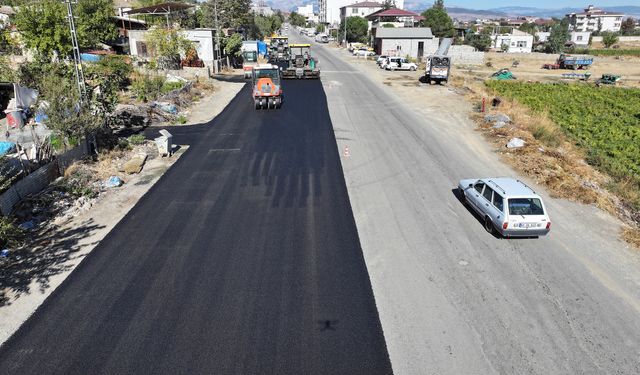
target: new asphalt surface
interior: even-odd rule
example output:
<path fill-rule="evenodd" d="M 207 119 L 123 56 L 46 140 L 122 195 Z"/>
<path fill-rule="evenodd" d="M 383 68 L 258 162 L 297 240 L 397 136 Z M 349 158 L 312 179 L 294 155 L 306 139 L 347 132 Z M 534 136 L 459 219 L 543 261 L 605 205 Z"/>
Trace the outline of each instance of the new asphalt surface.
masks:
<path fill-rule="evenodd" d="M 203 374 L 391 374 L 391 367 L 347 192 L 322 85 L 320 81 L 286 81 L 286 101 L 281 110 L 254 111 L 247 86 L 211 124 L 174 131 L 174 143 L 190 142 L 190 149 L 0 350 L 0 374 L 104 374 L 108 373 Z"/>

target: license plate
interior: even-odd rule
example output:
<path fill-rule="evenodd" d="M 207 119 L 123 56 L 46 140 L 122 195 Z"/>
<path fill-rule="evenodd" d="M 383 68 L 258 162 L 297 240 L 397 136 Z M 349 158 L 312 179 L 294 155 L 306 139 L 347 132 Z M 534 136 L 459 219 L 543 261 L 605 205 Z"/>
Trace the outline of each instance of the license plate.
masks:
<path fill-rule="evenodd" d="M 534 228 L 536 226 L 535 223 L 519 223 L 518 222 L 517 227 L 526 229 L 530 228 Z"/>

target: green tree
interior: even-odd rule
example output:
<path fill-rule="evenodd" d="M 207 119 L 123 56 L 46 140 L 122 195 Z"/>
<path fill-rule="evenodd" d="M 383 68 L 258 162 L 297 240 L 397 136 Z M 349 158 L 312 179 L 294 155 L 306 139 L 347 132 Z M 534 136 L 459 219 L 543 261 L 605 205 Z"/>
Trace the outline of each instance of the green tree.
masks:
<path fill-rule="evenodd" d="M 92 131 L 102 126 L 104 118 L 100 116 L 96 116 L 92 108 L 92 103 L 86 100 L 81 102 L 77 88 L 74 82 L 66 77 L 52 74 L 45 77 L 42 83 L 40 91 L 41 95 L 39 99 L 47 103 L 47 126 L 63 141 L 65 148 L 71 147 Z"/>
<path fill-rule="evenodd" d="M 636 32 L 635 28 L 636 26 L 636 21 L 633 17 L 629 17 L 622 22 L 621 27 L 621 31 L 623 35 L 634 35 Z"/>
<path fill-rule="evenodd" d="M 396 8 L 396 5 L 395 0 L 385 0 L 382 4 L 382 8 L 386 10 L 393 8 Z"/>
<path fill-rule="evenodd" d="M 49 58 L 56 54 L 60 56 L 67 56 L 71 51 L 71 41 L 68 23 L 66 17 L 66 11 L 63 3 L 56 0 L 43 0 L 39 2 L 26 3 L 19 7 L 13 19 L 16 26 L 20 32 L 23 40 L 27 48 L 35 50 L 37 53 Z"/>
<path fill-rule="evenodd" d="M 43 0 L 36 2 L 24 2 L 17 10 L 13 20 L 27 48 L 34 50 L 38 53 L 50 58 L 55 54 L 61 57 L 67 57 L 71 52 L 71 38 L 67 16 L 66 4 L 57 0 Z M 74 7 L 78 40 L 81 47 L 93 47 L 113 39 L 118 35 L 111 18 L 114 14 L 113 0 L 81 0 Z"/>
<path fill-rule="evenodd" d="M 564 52 L 565 44 L 570 38 L 568 19 L 563 19 L 563 20 L 554 24 L 551 28 L 550 35 L 548 40 L 546 44 L 546 51 L 549 53 L 559 53 Z"/>
<path fill-rule="evenodd" d="M 226 55 L 233 56 L 237 57 L 241 55 L 242 39 L 242 35 L 238 33 L 235 33 L 230 36 L 226 38 L 222 41 L 223 48 Z"/>
<path fill-rule="evenodd" d="M 425 11 L 421 15 L 425 18 L 422 22 L 423 27 L 429 27 L 435 36 L 440 38 L 444 37 L 449 38 L 454 36 L 455 31 L 452 19 L 449 16 L 444 6 L 443 1 L 436 1 L 433 6 L 433 7 Z"/>
<path fill-rule="evenodd" d="M 535 38 L 535 36 L 538 31 L 537 25 L 534 23 L 523 23 L 518 29 L 521 31 L 525 32 L 534 36 Z"/>
<path fill-rule="evenodd" d="M 145 35 L 145 39 L 154 54 L 159 67 L 162 69 L 180 69 L 180 56 L 185 54 L 194 47 L 193 43 L 184 37 L 181 30 L 158 27 L 151 30 Z"/>
<path fill-rule="evenodd" d="M 609 48 L 615 44 L 619 41 L 619 38 L 617 34 L 612 32 L 607 31 L 601 33 L 602 38 L 602 42 L 605 48 Z"/>
<path fill-rule="evenodd" d="M 292 25 L 300 27 L 305 27 L 306 25 L 306 18 L 296 12 L 291 12 L 290 17 L 289 15 L 289 20 Z"/>
<path fill-rule="evenodd" d="M 492 41 L 490 36 L 491 30 L 489 29 L 484 29 L 479 33 L 475 33 L 472 31 L 468 32 L 465 37 L 465 42 L 473 47 L 479 51 L 487 51 L 491 47 Z"/>
<path fill-rule="evenodd" d="M 238 29 L 246 27 L 250 27 L 253 23 L 253 15 L 251 12 L 251 0 L 209 0 L 202 4 L 203 18 L 204 25 L 207 27 L 216 27 L 215 20 L 215 11 L 217 6 L 217 16 L 220 29 L 221 28 L 231 28 Z"/>
<path fill-rule="evenodd" d="M 368 34 L 368 23 L 366 19 L 358 16 L 354 16 L 346 18 L 346 39 L 347 43 L 351 42 L 355 42 L 366 43 Z M 339 40 L 345 40 L 345 26 L 343 20 L 339 28 Z"/>
<path fill-rule="evenodd" d="M 91 48 L 103 43 L 113 40 L 117 37 L 117 29 L 112 18 L 115 15 L 114 4 L 113 0 L 80 0 L 74 10 L 77 17 L 77 24 L 78 42 L 81 47 Z"/>
<path fill-rule="evenodd" d="M 11 66 L 9 59 L 5 55 L 0 55 L 0 82 L 14 82 L 17 77 L 16 73 Z"/>

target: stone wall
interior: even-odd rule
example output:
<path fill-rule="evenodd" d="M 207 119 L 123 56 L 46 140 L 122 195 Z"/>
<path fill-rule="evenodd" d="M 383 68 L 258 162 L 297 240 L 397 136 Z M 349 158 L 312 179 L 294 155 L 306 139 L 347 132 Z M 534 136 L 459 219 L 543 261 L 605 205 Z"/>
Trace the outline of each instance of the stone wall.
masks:
<path fill-rule="evenodd" d="M 473 47 L 464 45 L 452 45 L 449 49 L 447 55 L 451 57 L 453 65 L 483 65 L 484 63 L 485 53 L 483 52 L 476 51 Z"/>

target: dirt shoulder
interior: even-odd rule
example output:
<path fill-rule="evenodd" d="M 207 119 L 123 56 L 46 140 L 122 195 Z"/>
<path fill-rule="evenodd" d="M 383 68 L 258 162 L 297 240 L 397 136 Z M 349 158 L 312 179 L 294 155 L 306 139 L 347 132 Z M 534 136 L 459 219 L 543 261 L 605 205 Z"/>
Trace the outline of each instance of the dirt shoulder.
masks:
<path fill-rule="evenodd" d="M 223 76 L 228 79 L 213 80 L 213 93 L 206 95 L 192 105 L 187 114 L 187 122 L 183 125 L 193 125 L 206 123 L 210 121 L 223 111 L 227 105 L 246 84 L 242 81 L 237 81 L 231 80 L 235 77 L 241 77 L 241 71 L 236 74 L 228 75 Z"/>

